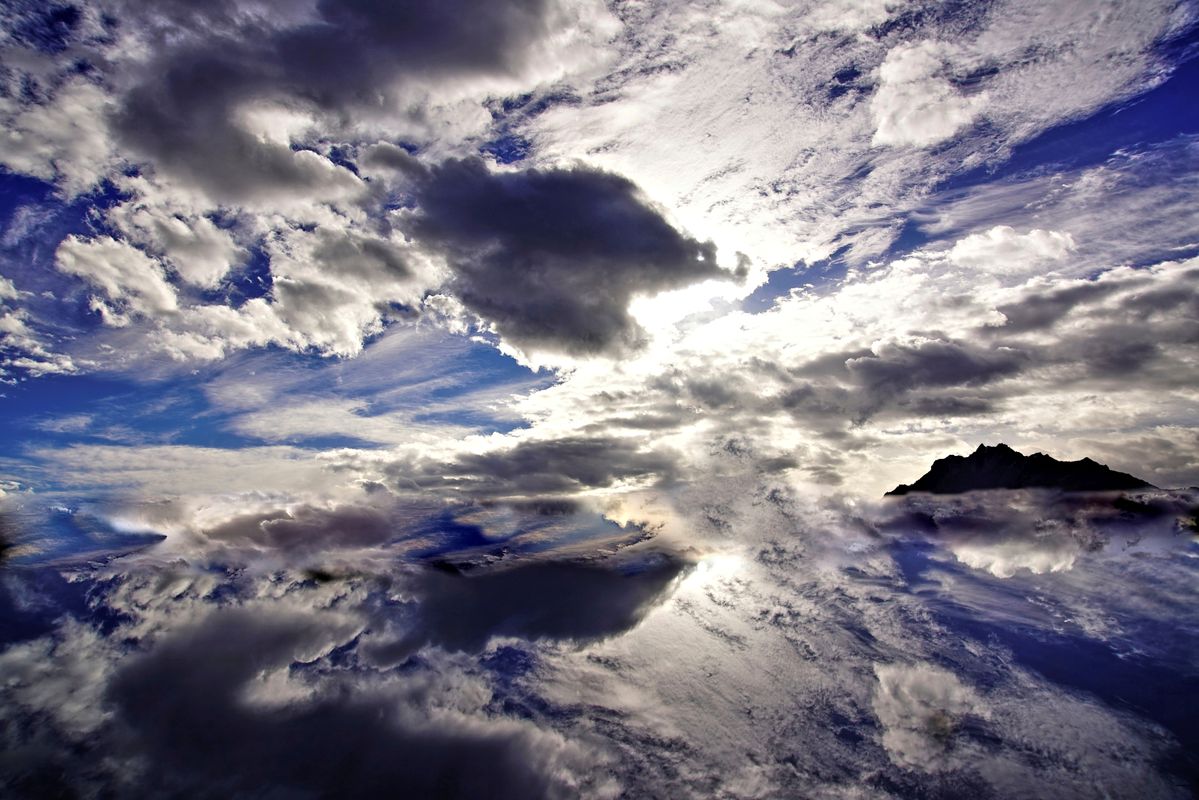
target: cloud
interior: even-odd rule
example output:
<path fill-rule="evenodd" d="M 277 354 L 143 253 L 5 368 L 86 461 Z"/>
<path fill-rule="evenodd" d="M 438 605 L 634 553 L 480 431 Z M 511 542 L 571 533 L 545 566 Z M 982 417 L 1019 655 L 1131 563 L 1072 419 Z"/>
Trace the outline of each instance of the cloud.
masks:
<path fill-rule="evenodd" d="M 578 355 L 615 354 L 636 347 L 642 334 L 627 308 L 635 295 L 650 294 L 727 274 L 717 266 L 714 247 L 681 234 L 644 200 L 632 182 L 617 175 L 583 167 L 502 172 L 491 172 L 480 159 L 449 161 L 433 168 L 418 186 L 419 213 L 412 226 L 419 240 L 441 248 L 454 273 L 450 288 L 466 307 L 493 324 L 503 338 L 521 349 Z"/>
<path fill-rule="evenodd" d="M 1124 493 L 1063 493 L 1051 490 L 992 490 L 949 497 L 913 496 L 911 500 L 882 506 L 877 522 L 878 529 L 901 536 L 914 530 L 939 540 L 958 561 L 999 578 L 1010 578 L 1024 571 L 1037 575 L 1072 570 L 1079 560 L 1143 546 L 1149 550 L 1166 547 L 1178 536 L 1193 499 L 1189 491 L 1148 490 Z"/>
<path fill-rule="evenodd" d="M 73 444 L 65 447 L 36 449 L 29 455 L 42 463 L 34 472 L 51 472 L 57 482 L 78 487 L 109 488 L 161 498 L 185 495 L 227 494 L 239 492 L 311 492 L 330 485 L 329 477 L 323 465 L 310 450 L 283 446 L 269 447 L 217 448 L 177 445 L 131 446 Z"/>
<path fill-rule="evenodd" d="M 353 620 L 336 614 L 268 613 L 243 608 L 218 611 L 196 625 L 175 632 L 147 653 L 122 665 L 106 689 L 121 739 L 133 752 L 151 756 L 135 780 L 147 793 L 219 785 L 226 791 L 254 791 L 265 785 L 323 796 L 346 793 L 365 795 L 392 792 L 445 796 L 568 797 L 577 786 L 574 771 L 587 762 L 584 755 L 557 736 L 509 719 L 492 719 L 439 706 L 438 692 L 461 692 L 463 706 L 472 692 L 467 686 L 422 685 L 422 676 L 391 686 L 363 681 L 350 699 L 333 686 L 323 690 L 319 680 L 306 686 L 300 702 L 247 702 L 243 698 L 259 676 L 320 659 L 334 647 L 351 640 L 358 628 Z"/>
<path fill-rule="evenodd" d="M 390 514 L 384 509 L 364 505 L 360 507 L 320 508 L 309 506 L 267 510 L 260 513 L 243 513 L 204 528 L 202 537 L 216 547 L 227 545 L 236 548 L 250 547 L 266 552 L 275 552 L 291 560 L 304 560 L 314 552 L 342 550 L 379 545 L 399 536 L 402 531 L 399 515 Z"/>
<path fill-rule="evenodd" d="M 855 3 L 767 3 L 717 2 L 702 8 L 663 4 L 625 17 L 638 36 L 620 42 L 618 65 L 602 83 L 570 82 L 570 91 L 545 90 L 512 113 L 512 129 L 533 143 L 535 160 L 578 159 L 625 175 L 669 208 L 684 227 L 711 237 L 722 253 L 744 252 L 755 264 L 753 280 L 760 280 L 762 266 L 787 269 L 802 260 L 814 264 L 846 247 L 856 264 L 878 259 L 899 234 L 905 214 L 921 209 L 931 190 L 951 175 L 1004 161 L 1013 146 L 1063 122 L 1080 119 L 1158 84 L 1173 66 L 1158 48 L 1190 24 L 1171 4 L 1120 4 L 1101 12 L 1085 4 L 1054 5 L 1010 1 L 998 7 Z M 876 111 L 888 115 L 884 136 L 934 138 L 954 134 L 929 146 L 877 146 L 873 140 L 880 126 Z M 878 72 L 887 60 L 906 68 L 889 83 Z M 904 115 L 913 108 L 925 108 L 923 115 Z"/>
<path fill-rule="evenodd" d="M 112 98 L 99 86 L 83 77 L 63 82 L 45 102 L 18 101 L 10 94 L 0 98 L 0 164 L 13 172 L 30 175 L 58 184 L 67 196 L 74 196 L 89 190 L 107 174 L 114 164 L 113 147 L 104 121 L 112 105 Z"/>
<path fill-rule="evenodd" d="M 1034 574 L 1058 572 L 1072 568 L 1081 551 L 1078 542 L 1067 538 L 1054 541 L 1034 542 L 1017 540 L 986 543 L 962 543 L 952 548 L 957 559 L 972 568 L 985 570 L 999 578 L 1009 578 L 1024 569 Z"/>
<path fill-rule="evenodd" d="M 956 50 L 946 42 L 928 40 L 915 44 L 902 44 L 889 51 L 879 69 L 879 85 L 871 101 L 871 109 L 877 126 L 872 141 L 875 145 L 911 145 L 926 147 L 949 139 L 975 120 L 986 104 L 986 94 L 966 96 L 957 91 L 941 73 L 946 58 Z"/>
<path fill-rule="evenodd" d="M 571 495 L 597 489 L 608 489 L 625 483 L 668 482 L 674 475 L 675 463 L 669 454 L 645 448 L 634 438 L 569 436 L 561 438 L 507 442 L 476 452 L 464 451 L 445 461 L 428 459 L 392 461 L 384 464 L 383 472 L 396 491 L 402 493 L 415 488 L 426 491 L 449 492 L 475 498 L 533 498 L 550 495 Z"/>
<path fill-rule="evenodd" d="M 955 760 L 951 751 L 956 730 L 966 716 L 985 716 L 987 712 L 979 696 L 950 672 L 930 665 L 876 665 L 874 669 L 878 680 L 878 688 L 873 701 L 874 711 L 884 728 L 883 743 L 891 759 L 900 766 L 931 772 L 950 768 Z"/>
<path fill-rule="evenodd" d="M 153 318 L 169 315 L 178 310 L 178 298 L 159 263 L 131 245 L 108 236 L 86 239 L 69 235 L 58 247 L 54 263 L 61 272 L 79 277 L 104 293 L 108 299 L 92 298 L 91 305 L 102 317 L 106 324 L 120 327 L 129 324 L 131 315 L 141 315 Z"/>
<path fill-rule="evenodd" d="M 391 558 L 353 560 L 356 532 L 370 539 L 382 530 L 353 512 L 331 516 L 351 538 L 327 537 L 326 570 L 287 568 L 271 551 L 222 562 L 154 550 L 106 563 L 55 564 L 73 577 L 60 583 L 88 599 L 86 625 L 73 620 L 15 650 L 0 717 L 38 745 L 5 762 L 6 789 L 57 773 L 78 792 L 130 785 L 142 793 L 195 793 L 197 786 L 239 791 L 372 792 L 377 788 L 476 793 L 475 776 L 541 796 L 678 795 L 689 788 L 832 797 L 856 789 L 864 772 L 893 784 L 1016 795 L 1033 788 L 1064 794 L 1079 788 L 1079 769 L 1100 786 L 1134 786 L 1152 798 L 1177 794 L 1162 765 L 1182 751 L 1162 727 L 1125 712 L 1124 699 L 1150 663 L 1189 664 L 1176 636 L 1191 598 L 1192 574 L 1173 547 L 1126 552 L 1120 543 L 1030 587 L 1018 577 L 1003 581 L 954 563 L 949 529 L 925 533 L 912 521 L 885 536 L 867 526 L 879 509 L 822 494 L 808 497 L 749 467 L 736 474 L 711 469 L 694 485 L 670 488 L 681 536 L 600 560 L 508 559 L 489 566 L 399 565 Z M 323 524 L 316 510 L 298 513 L 268 534 L 247 523 L 237 535 L 307 537 Z M 1115 675 L 1114 683 L 1076 684 L 1068 655 L 1087 647 L 1093 674 Z M 732 442 L 713 459 L 747 468 L 755 454 Z M 1134 633 L 1148 619 L 1163 621 L 1165 637 Z M 1045 672 L 1028 668 L 1023 659 L 1048 652 Z M 1003 498 L 987 507 L 1004 520 L 1014 505 Z M 76 769 L 62 770 L 64 752 L 72 752 Z M 804 715 L 777 713 L 782 707 L 809 709 Z M 464 758 L 479 770 L 461 775 Z"/>
<path fill-rule="evenodd" d="M 291 194 L 332 199 L 360 194 L 365 187 L 353 172 L 310 148 L 289 148 L 289 140 L 318 140 L 329 132 L 346 129 L 350 120 L 419 132 L 438 95 L 478 94 L 470 82 L 487 89 L 550 77 L 572 60 L 566 47 L 577 44 L 592 26 L 607 26 L 595 5 L 532 0 L 498 4 L 465 0 L 433 9 L 418 3 L 393 4 L 352 0 L 319 3 L 308 13 L 291 8 L 276 16 L 228 14 L 224 9 L 154 20 L 174 33 L 179 44 L 155 54 L 141 80 L 122 100 L 113 125 L 122 143 L 165 173 L 200 187 L 219 202 L 272 202 Z M 271 127 L 271 121 L 285 121 L 282 129 Z M 155 12 L 141 12 L 153 21 Z"/>
<path fill-rule="evenodd" d="M 1021 235 L 1009 226 L 996 226 L 985 232 L 971 235 L 957 241 L 949 251 L 948 257 L 953 263 L 966 267 L 1003 273 L 1040 273 L 1047 264 L 1062 261 L 1076 249 L 1073 237 L 1068 233 L 1035 229 Z"/>
<path fill-rule="evenodd" d="M 1021 351 L 1003 347 L 979 348 L 965 343 L 928 340 L 909 343 L 885 343 L 874 347 L 869 355 L 846 358 L 844 365 L 849 374 L 867 395 L 866 407 L 887 404 L 895 397 L 916 389 L 950 387 L 957 390 L 980 386 L 1017 374 L 1028 360 Z"/>
<path fill-rule="evenodd" d="M 9 279 L 0 275 L 0 383 L 8 384 L 16 381 L 21 374 L 36 377 L 49 374 L 68 374 L 77 371 L 77 366 L 70 356 L 55 352 L 43 336 L 31 326 L 32 316 L 23 308 L 10 309 L 8 305 L 21 300 L 24 296 Z"/>
<path fill-rule="evenodd" d="M 576 563 L 529 562 L 508 568 L 501 567 L 478 574 L 428 571 L 418 575 L 411 588 L 420 606 L 414 628 L 395 641 L 367 641 L 363 653 L 369 662 L 382 666 L 398 664 L 424 646 L 432 644 L 451 651 L 480 652 L 492 637 L 517 637 L 530 641 L 548 639 L 582 644 L 619 634 L 634 626 L 649 609 L 665 600 L 686 565 L 671 557 L 662 557 L 624 573 L 615 565 Z"/>
<path fill-rule="evenodd" d="M 167 203 L 141 202 L 136 200 L 110 209 L 107 219 L 125 234 L 131 242 L 147 248 L 169 262 L 184 283 L 203 288 L 216 288 L 221 280 L 245 255 L 228 231 L 219 227 L 208 217 L 189 213 L 181 208 L 171 208 Z"/>
<path fill-rule="evenodd" d="M 0 628 L 24 640 L 0 651 L 0 784 L 19 795 L 172 795 L 846 796 L 861 792 L 988 797 L 1136 791 L 1168 797 L 1194 728 L 1160 697 L 1190 696 L 1194 492 L 1079 498 L 1016 493 L 884 504 L 876 496 L 946 454 L 987 440 L 1101 460 L 1164 485 L 1196 482 L 1197 324 L 1193 137 L 1130 147 L 1097 162 L 1112 129 L 1153 133 L 1171 125 L 1129 102 L 1180 64 L 1195 14 L 1174 2 L 901 4 L 872 0 L 659 2 L 286 0 L 103 2 L 102 6 L 0 9 L 0 120 L 4 168 L 55 183 L 13 180 L 20 204 L 0 254 L 0 377 L 32 431 L 0 464 L 5 519 L 21 549 L 0 577 Z M 88 387 L 130 384 L 120 398 L 38 410 L 60 383 L 20 378 L 79 369 L 105 373 Z M 96 446 L 118 414 L 164 446 Z M 105 537 L 121 551 L 81 552 Z"/>
<path fill-rule="evenodd" d="M 1147 264 L 1189 253 L 1195 243 L 1191 232 L 1199 222 L 1199 213 L 1191 202 L 1199 182 L 1194 173 L 1199 154 L 1195 136 L 1185 134 L 1155 143 L 1125 147 L 1096 164 L 1071 166 L 1068 160 L 964 189 L 948 191 L 930 199 L 928 213 L 919 226 L 929 236 L 980 236 L 971 250 L 984 245 L 988 251 L 1020 245 L 1022 253 L 1011 253 L 1012 259 L 988 260 L 987 270 L 1027 264 L 1028 270 L 1054 268 L 1055 262 L 1039 256 L 1030 264 L 1030 256 L 1056 254 L 1067 241 L 1056 237 L 1069 237 L 1070 258 L 1055 263 L 1058 270 L 1071 264 Z M 1038 229 L 1046 232 L 1038 248 L 1031 237 Z M 1017 235 L 994 230 L 1011 226 Z"/>
<path fill-rule="evenodd" d="M 67 619 L 53 635 L 9 646 L 0 655 L 0 664 L 8 677 L 5 688 L 8 701 L 14 703 L 26 713 L 49 715 L 55 724 L 72 736 L 84 738 L 101 728 L 108 715 L 103 705 L 104 686 L 112 671 L 112 661 L 116 654 L 112 643 L 97 631 L 74 619 Z"/>
<path fill-rule="evenodd" d="M 71 345 L 70 363 L 136 370 L 162 354 L 179 361 L 214 360 L 240 348 L 274 346 L 345 356 L 419 306 L 428 292 L 461 290 L 465 309 L 499 331 L 508 352 L 524 351 L 527 363 L 571 363 L 571 356 L 626 353 L 646 337 L 627 304 L 664 291 L 687 291 L 646 310 L 656 337 L 669 335 L 680 318 L 752 291 L 770 268 L 821 259 L 841 250 L 856 264 L 881 256 L 933 187 L 952 174 L 995 161 L 1037 132 L 1154 85 L 1169 69 L 1155 45 L 1184 24 L 1161 9 L 1120 5 L 1104 15 L 1015 4 L 1002 14 L 949 8 L 924 12 L 872 2 L 802 4 L 793 8 L 735 3 L 629 12 L 618 20 L 599 3 L 540 0 L 496 5 L 464 0 L 448 11 L 362 2 L 222 4 L 202 9 L 117 3 L 109 16 L 81 7 L 68 24 L 46 17 L 46 32 L 15 37 L 6 53 L 13 88 L 8 129 L 23 145 L 51 143 L 11 168 L 78 187 L 108 177 L 122 197 L 97 209 L 109 234 L 161 261 L 181 307 L 171 319 L 134 319 L 105 301 L 101 311 L 125 329 Z M 539 271 L 519 269 L 521 240 L 534 235 L 526 216 L 509 233 L 465 229 L 461 212 L 439 207 L 440 237 L 426 244 L 404 238 L 425 212 L 412 210 L 423 164 L 449 179 L 463 177 L 488 196 L 570 183 L 580 212 L 624 194 L 665 204 L 661 225 L 638 212 L 629 221 L 645 233 L 665 225 L 676 234 L 617 254 L 598 220 L 589 232 L 587 265 L 569 264 L 543 240 Z M 961 103 L 987 96 L 986 126 L 963 126 L 936 148 L 876 147 L 875 107 L 905 86 L 937 99 L 919 121 L 941 127 L 960 122 Z M 523 170 L 472 174 L 455 160 L 504 135 L 529 142 Z M 1082 255 L 1095 245 L 1074 226 L 991 222 L 1072 235 Z M 41 30 L 38 14 L 14 11 L 13 30 Z M 655 265 L 644 280 L 631 280 L 624 255 Z M 77 109 L 50 127 L 28 121 L 59 107 Z M 67 368 L 26 352 L 22 361 L 45 371 Z M 57 142 L 84 117 L 104 121 Z M 1066 72 L 1075 92 L 1047 90 Z M 712 280 L 739 268 L 747 281 Z M 601 268 L 618 276 L 607 282 L 589 279 Z M 702 267 L 690 256 L 712 242 Z M 466 318 L 453 314 L 443 322 L 461 328 Z"/>

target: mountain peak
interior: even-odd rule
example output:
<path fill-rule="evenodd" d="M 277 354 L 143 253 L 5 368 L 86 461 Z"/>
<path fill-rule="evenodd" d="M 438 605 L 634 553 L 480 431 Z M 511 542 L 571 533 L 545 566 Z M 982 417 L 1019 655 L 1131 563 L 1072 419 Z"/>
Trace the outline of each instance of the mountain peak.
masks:
<path fill-rule="evenodd" d="M 1066 491 L 1113 491 L 1155 488 L 1151 484 L 1131 475 L 1113 470 L 1088 458 L 1072 461 L 1061 461 L 1040 452 L 1027 457 L 1002 442 L 992 446 L 982 444 L 969 456 L 950 456 L 936 460 L 928 472 L 913 484 L 901 484 L 886 495 L 905 495 L 912 492 L 926 492 L 936 494 L 953 494 L 976 490 L 1000 489 L 1048 488 Z"/>

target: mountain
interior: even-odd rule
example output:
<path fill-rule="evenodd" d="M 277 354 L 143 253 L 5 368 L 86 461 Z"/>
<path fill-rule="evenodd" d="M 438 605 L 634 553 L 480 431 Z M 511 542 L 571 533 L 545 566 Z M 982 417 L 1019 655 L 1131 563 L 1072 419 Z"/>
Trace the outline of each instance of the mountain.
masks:
<path fill-rule="evenodd" d="M 1128 474 L 1115 471 L 1088 458 L 1075 461 L 1060 461 L 1042 453 L 1026 456 L 1001 443 L 994 446 L 981 445 L 968 457 L 952 455 L 935 461 L 929 471 L 913 484 L 901 484 L 886 494 L 890 496 L 919 492 L 938 494 L 955 494 L 974 490 L 997 489 L 1051 488 L 1067 491 L 1113 491 L 1157 488 L 1147 482 Z"/>

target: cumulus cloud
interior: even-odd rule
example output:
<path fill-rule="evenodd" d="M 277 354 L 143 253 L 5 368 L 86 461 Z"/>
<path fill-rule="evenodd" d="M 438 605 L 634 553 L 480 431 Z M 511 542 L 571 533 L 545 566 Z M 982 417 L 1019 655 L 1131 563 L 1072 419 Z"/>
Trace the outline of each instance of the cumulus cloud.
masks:
<path fill-rule="evenodd" d="M 1029 273 L 1040 272 L 1047 263 L 1062 261 L 1076 249 L 1073 238 L 1069 233 L 1036 229 L 1022 235 L 1009 226 L 996 226 L 987 231 L 968 236 L 956 242 L 949 252 L 948 257 L 955 264 L 982 270 L 991 270 L 1003 273 Z"/>
<path fill-rule="evenodd" d="M 634 295 L 654 293 L 726 274 L 717 266 L 714 246 L 682 235 L 642 198 L 633 183 L 617 175 L 580 167 L 491 173 L 481 160 L 448 161 L 432 169 L 418 189 L 420 215 L 413 224 L 418 237 L 443 249 L 455 275 L 451 288 L 465 306 L 493 324 L 502 337 L 521 348 L 581 355 L 618 352 L 636 346 L 641 333 L 627 309 Z"/>
<path fill-rule="evenodd" d="M 104 120 L 112 106 L 112 98 L 99 86 L 82 77 L 61 84 L 45 102 L 18 101 L 11 95 L 0 97 L 0 164 L 10 171 L 33 176 L 59 184 L 66 195 L 71 196 L 87 191 L 108 174 L 114 164 L 114 152 Z"/>
<path fill-rule="evenodd" d="M 129 324 L 129 315 L 138 314 L 153 318 L 175 312 L 178 307 L 178 299 L 160 264 L 141 251 L 121 241 L 105 236 L 89 240 L 71 235 L 59 245 L 56 255 L 56 265 L 61 272 L 80 277 L 87 283 L 101 290 L 108 299 L 92 298 L 91 307 L 101 314 L 106 324 L 120 326 Z"/>
<path fill-rule="evenodd" d="M 872 142 L 878 145 L 904 145 L 929 146 L 948 139 L 973 122 L 986 105 L 986 94 L 965 96 L 955 89 L 942 73 L 946 57 L 956 49 L 946 42 L 929 40 L 915 44 L 902 44 L 889 51 L 879 68 L 879 86 L 870 103 L 876 126 Z"/>
<path fill-rule="evenodd" d="M 117 227 L 133 242 L 156 252 L 169 262 L 184 283 L 203 288 L 215 288 L 223 277 L 241 260 L 244 254 L 228 231 L 219 227 L 208 217 L 191 213 L 179 207 L 173 208 L 167 203 L 141 202 L 135 201 L 117 206 L 109 211 L 108 220 Z"/>

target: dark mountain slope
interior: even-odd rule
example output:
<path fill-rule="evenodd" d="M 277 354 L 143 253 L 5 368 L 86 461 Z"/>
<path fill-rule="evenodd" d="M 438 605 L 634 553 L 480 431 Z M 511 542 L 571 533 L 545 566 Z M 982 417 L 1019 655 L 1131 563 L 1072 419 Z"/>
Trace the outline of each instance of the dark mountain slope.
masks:
<path fill-rule="evenodd" d="M 954 494 L 975 490 L 998 489 L 1052 488 L 1068 491 L 1114 491 L 1156 488 L 1147 482 L 1128 474 L 1115 471 L 1088 458 L 1076 461 L 1060 461 L 1042 453 L 1026 456 L 1001 443 L 994 446 L 982 445 L 968 457 L 952 455 L 936 460 L 928 472 L 913 484 L 901 484 L 886 495 L 903 495 L 913 492 L 924 492 L 936 494 Z"/>

